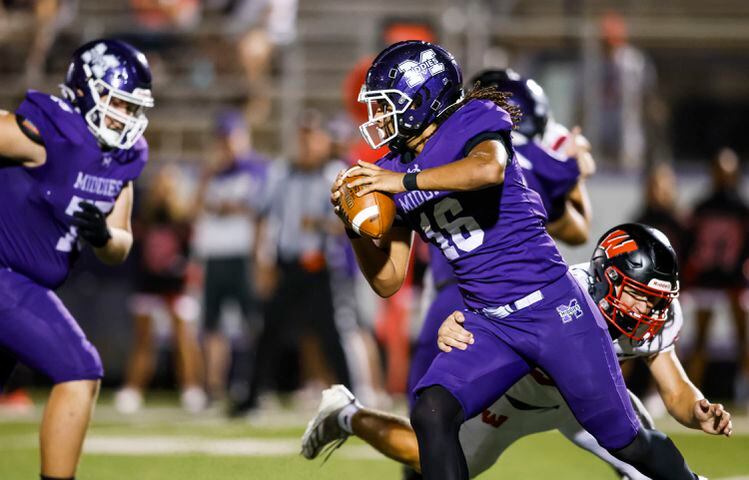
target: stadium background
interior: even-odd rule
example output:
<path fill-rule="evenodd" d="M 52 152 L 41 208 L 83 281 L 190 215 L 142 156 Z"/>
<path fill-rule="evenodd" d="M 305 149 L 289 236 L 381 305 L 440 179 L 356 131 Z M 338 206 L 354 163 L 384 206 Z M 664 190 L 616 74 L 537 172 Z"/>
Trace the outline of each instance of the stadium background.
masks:
<path fill-rule="evenodd" d="M 585 261 L 596 238 L 612 224 L 632 219 L 642 207 L 646 168 L 662 161 L 671 165 L 677 176 L 677 204 L 683 214 L 709 189 L 709 162 L 720 148 L 731 147 L 743 161 L 749 154 L 749 3 L 739 0 L 584 1 L 396 0 L 269 0 L 227 1 L 9 0 L 0 14 L 0 108 L 14 109 L 28 87 L 56 93 L 71 53 L 80 42 L 103 36 L 120 36 L 143 48 L 154 68 L 156 106 L 146 136 L 152 149 L 151 161 L 138 188 L 145 189 L 160 167 L 175 163 L 185 174 L 184 192 L 189 195 L 214 147 L 214 117 L 229 107 L 243 110 L 251 124 L 255 149 L 281 161 L 295 156 L 297 118 L 310 108 L 321 111 L 332 135 L 348 146 L 356 134 L 351 117 L 352 69 L 395 37 L 412 34 L 431 37 L 457 55 L 467 79 L 483 68 L 510 66 L 545 87 L 557 121 L 568 126 L 580 124 L 597 158 L 599 171 L 588 183 L 594 210 L 591 242 L 583 247 L 562 250 L 569 262 Z M 138 417 L 123 417 L 110 408 L 111 390 L 121 384 L 133 327 L 127 301 L 133 288 L 131 265 L 108 271 L 86 257 L 60 294 L 101 354 L 106 368 L 105 389 L 83 462 L 80 478 L 126 478 L 125 469 L 136 468 L 135 478 L 179 478 L 193 471 L 195 478 L 241 478 L 246 469 L 269 478 L 394 478 L 398 469 L 359 446 L 322 468 L 288 457 L 290 447 L 314 402 L 296 399 L 291 406 L 274 405 L 247 420 L 226 421 L 215 410 L 191 417 L 172 408 L 174 377 L 168 361 L 160 361 L 155 384 L 161 391 Z M 636 156 L 619 155 L 601 146 L 610 140 L 604 67 L 606 42 L 628 42 L 646 58 L 647 79 L 636 96 L 644 110 L 634 122 L 644 135 L 643 147 Z M 545 473 L 575 478 L 576 473 L 607 471 L 580 454 L 551 435 L 526 440 L 502 462 L 508 477 L 533 478 Z M 749 474 L 747 420 L 739 419 L 732 441 L 685 435 L 686 430 L 665 421 L 685 447 L 689 459 L 717 477 Z M 40 407 L 29 413 L 5 413 L 0 424 L 0 446 L 19 455 L 0 454 L 0 478 L 26 478 L 34 472 L 33 421 Z M 705 386 L 707 394 L 732 402 L 736 343 L 726 304 L 718 303 Z M 688 359 L 694 335 L 692 304 L 688 290 L 684 296 L 686 325 L 678 351 Z M 368 323 L 375 324 L 383 316 L 375 298 L 362 298 L 358 307 Z M 418 280 L 403 320 L 414 330 L 420 313 Z M 20 386 L 45 389 L 46 382 L 21 369 L 14 380 Z M 237 338 L 243 327 L 232 308 L 224 318 L 225 328 Z M 548 465 L 526 477 L 530 455 L 539 450 Z M 168 329 L 160 327 L 160 359 L 169 360 Z M 389 371 L 388 389 L 397 397 L 404 385 Z M 111 446 L 131 436 L 142 448 Z M 224 449 L 208 447 L 222 439 L 234 441 Z M 740 190 L 749 198 L 749 180 L 744 179 Z M 736 404 L 736 414 L 746 413 L 744 404 Z M 159 461 L 143 456 L 149 448 Z M 501 467 L 486 476 L 500 478 Z M 234 360 L 249 354 L 239 348 Z"/>

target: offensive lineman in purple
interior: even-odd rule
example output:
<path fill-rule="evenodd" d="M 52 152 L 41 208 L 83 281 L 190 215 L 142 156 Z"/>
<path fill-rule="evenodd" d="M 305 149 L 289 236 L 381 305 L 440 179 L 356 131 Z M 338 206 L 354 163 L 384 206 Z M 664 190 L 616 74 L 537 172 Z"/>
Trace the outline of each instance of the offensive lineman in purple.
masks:
<path fill-rule="evenodd" d="M 425 479 L 468 479 L 468 471 L 458 435 L 462 422 L 480 412 L 534 366 L 542 367 L 555 381 L 577 419 L 610 453 L 656 479 L 694 479 L 677 449 L 664 435 L 641 429 L 632 409 L 601 312 L 574 279 L 545 230 L 546 213 L 537 194 L 527 188 L 508 139 L 512 125 L 505 96 L 492 89 L 474 90 L 461 100 L 462 74 L 452 55 L 438 46 L 410 40 L 389 46 L 374 60 L 359 98 L 368 104 L 370 120 L 359 128 L 371 147 L 387 144 L 392 151 L 375 165 L 359 162 L 360 178 L 347 182 L 351 187 L 360 186 L 359 196 L 375 190 L 393 194 L 400 220 L 378 244 L 349 232 L 360 268 L 375 291 L 385 297 L 399 290 L 407 271 L 412 229 L 440 248 L 453 267 L 467 307 L 466 320 L 473 328 L 475 343 L 469 350 L 438 355 L 416 389 L 419 396 L 410 418 L 418 439 L 422 471 Z M 335 205 L 340 196 L 337 190 L 346 180 L 343 172 L 333 185 L 331 199 Z"/>
<path fill-rule="evenodd" d="M 17 360 L 48 376 L 54 383 L 40 428 L 41 478 L 71 479 L 75 475 L 82 444 L 104 371 L 98 353 L 53 291 L 63 283 L 84 242 L 90 244 L 99 259 L 108 264 L 118 264 L 127 257 L 132 243 L 130 220 L 133 192 L 132 184 L 146 164 L 148 148 L 142 134 L 147 124 L 144 110 L 153 106 L 150 69 L 143 54 L 124 42 L 104 39 L 85 44 L 75 52 L 63 87 L 63 98 L 31 90 L 14 114 L 0 112 L 0 190 L 0 327 L 0 389 Z"/>

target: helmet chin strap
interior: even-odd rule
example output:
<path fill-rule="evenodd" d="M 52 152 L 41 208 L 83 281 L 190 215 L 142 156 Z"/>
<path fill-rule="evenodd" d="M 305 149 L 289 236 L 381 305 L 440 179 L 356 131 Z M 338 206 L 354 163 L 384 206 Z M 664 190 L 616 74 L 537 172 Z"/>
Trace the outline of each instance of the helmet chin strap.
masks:
<path fill-rule="evenodd" d="M 409 150 L 407 145 L 408 141 L 411 137 L 407 137 L 403 134 L 399 134 L 387 144 L 391 152 L 399 154 Z"/>
<path fill-rule="evenodd" d="M 392 152 L 397 153 L 413 152 L 414 156 L 418 154 L 423 146 L 434 133 L 437 128 L 435 123 L 431 123 L 418 130 L 411 130 L 404 132 L 402 128 L 397 137 L 387 144 Z M 420 140 L 414 144 L 416 145 L 408 145 L 415 140 Z"/>

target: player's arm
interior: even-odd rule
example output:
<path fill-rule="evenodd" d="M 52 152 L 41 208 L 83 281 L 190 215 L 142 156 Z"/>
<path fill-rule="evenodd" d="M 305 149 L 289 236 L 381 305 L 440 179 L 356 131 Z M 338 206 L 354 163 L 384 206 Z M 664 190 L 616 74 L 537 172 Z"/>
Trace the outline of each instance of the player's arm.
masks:
<path fill-rule="evenodd" d="M 417 190 L 464 191 L 474 191 L 504 183 L 505 168 L 509 157 L 508 152 L 501 140 L 490 139 L 480 142 L 471 149 L 467 156 L 459 160 L 437 167 L 425 169 L 418 173 L 416 181 Z M 362 196 L 370 192 L 375 191 L 390 193 L 398 193 L 406 191 L 403 182 L 406 174 L 390 171 L 360 160 L 358 163 L 359 169 L 355 172 L 363 176 L 348 183 L 352 187 L 363 185 L 357 195 Z"/>
<path fill-rule="evenodd" d="M 565 203 L 565 211 L 561 217 L 548 225 L 547 230 L 552 236 L 570 245 L 581 245 L 588 241 L 592 216 L 592 210 L 591 203 L 584 184 L 581 179 L 571 191 Z"/>
<path fill-rule="evenodd" d="M 46 151 L 38 131 L 31 122 L 4 110 L 0 110 L 0 166 L 13 166 L 34 167 L 43 165 L 46 160 Z"/>
<path fill-rule="evenodd" d="M 118 264 L 124 262 L 128 255 L 133 243 L 132 229 L 131 224 L 132 206 L 134 196 L 132 182 L 130 182 L 123 189 L 116 201 L 113 209 L 105 221 L 112 237 L 103 247 L 95 249 L 96 256 L 103 262 L 109 264 Z"/>
<path fill-rule="evenodd" d="M 565 210 L 562 217 L 548 225 L 547 230 L 554 237 L 570 245 L 580 245 L 585 243 L 588 239 L 592 217 L 592 205 L 585 184 L 585 180 L 596 172 L 596 163 L 592 156 L 590 144 L 582 135 L 579 127 L 575 127 L 570 133 L 565 151 L 566 155 L 575 161 L 580 172 L 577 183 L 569 192 L 565 204 Z"/>
<path fill-rule="evenodd" d="M 98 259 L 107 265 L 115 265 L 124 262 L 132 246 L 133 240 L 131 224 L 131 217 L 133 198 L 133 190 L 132 183 L 128 183 L 122 190 L 114 205 L 112 211 L 107 215 L 94 205 L 88 202 L 79 203 L 80 211 L 75 211 L 73 223 L 77 226 L 79 236 L 92 246 Z"/>
<path fill-rule="evenodd" d="M 731 436 L 732 430 L 731 414 L 723 409 L 723 405 L 710 403 L 687 376 L 674 350 L 670 350 L 659 353 L 647 359 L 647 362 L 663 401 L 672 417 L 689 428 L 700 429 L 705 432 L 711 434 Z"/>
<path fill-rule="evenodd" d="M 411 230 L 402 226 L 394 225 L 377 241 L 368 238 L 359 236 L 347 229 L 349 236 L 360 269 L 375 293 L 382 297 L 389 297 L 396 293 L 402 285 L 407 273 L 413 234 Z M 339 203 L 341 196 L 340 189 L 347 176 L 348 171 L 342 170 L 337 176 L 331 188 L 330 200 L 335 212 L 344 225 L 348 226 L 347 221 L 342 214 Z"/>
<path fill-rule="evenodd" d="M 412 231 L 406 227 L 394 226 L 380 240 L 375 241 L 366 237 L 351 238 L 351 243 L 356 256 L 359 267 L 373 290 L 381 297 L 389 297 L 396 293 L 400 288 L 405 280 L 408 268 L 412 238 Z"/>

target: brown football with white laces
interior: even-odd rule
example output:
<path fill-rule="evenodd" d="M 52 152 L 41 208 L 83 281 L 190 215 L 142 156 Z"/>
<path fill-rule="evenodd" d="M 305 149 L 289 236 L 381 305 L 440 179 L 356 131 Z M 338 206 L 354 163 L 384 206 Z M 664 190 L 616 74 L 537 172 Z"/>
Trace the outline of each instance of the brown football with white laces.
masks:
<path fill-rule="evenodd" d="M 346 184 L 362 176 L 349 170 L 339 191 L 341 195 L 339 199 L 339 205 L 350 228 L 358 234 L 379 240 L 391 227 L 395 217 L 395 203 L 390 196 L 381 192 L 371 192 L 360 197 L 355 194 L 364 187 L 357 187 L 349 188 Z"/>

